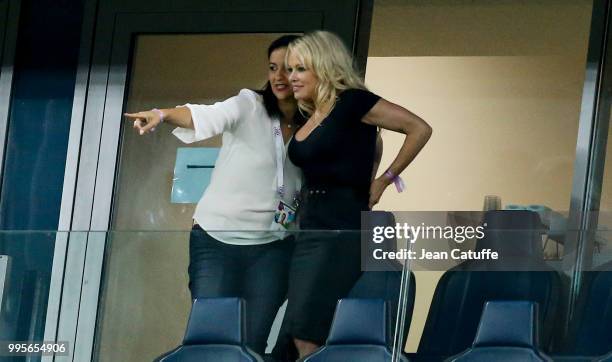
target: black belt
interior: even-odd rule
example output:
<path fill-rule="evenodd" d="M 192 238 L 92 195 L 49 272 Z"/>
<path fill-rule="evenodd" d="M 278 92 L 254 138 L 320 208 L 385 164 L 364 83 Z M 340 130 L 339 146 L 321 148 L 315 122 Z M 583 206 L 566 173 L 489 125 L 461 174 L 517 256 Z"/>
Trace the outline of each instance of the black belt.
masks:
<path fill-rule="evenodd" d="M 315 196 L 338 195 L 346 195 L 360 197 L 369 197 L 369 186 L 349 186 L 327 185 L 307 185 L 302 188 L 302 195 L 308 197 Z"/>

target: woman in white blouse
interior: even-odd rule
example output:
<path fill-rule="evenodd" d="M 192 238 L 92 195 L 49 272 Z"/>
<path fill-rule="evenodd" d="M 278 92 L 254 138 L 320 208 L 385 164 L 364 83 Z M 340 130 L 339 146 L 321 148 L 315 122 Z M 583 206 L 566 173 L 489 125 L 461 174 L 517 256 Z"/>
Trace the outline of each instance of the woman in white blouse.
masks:
<path fill-rule="evenodd" d="M 209 184 L 197 206 L 193 217 L 194 223 L 190 238 L 189 286 L 193 299 L 203 297 L 242 297 L 247 303 L 247 345 L 257 353 L 264 354 L 268 334 L 278 309 L 286 297 L 288 269 L 293 246 L 292 240 L 284 239 L 282 230 L 287 227 L 287 213 L 275 218 L 275 212 L 278 208 L 291 211 L 300 185 L 300 172 L 286 157 L 286 145 L 301 120 L 284 65 L 285 54 L 289 43 L 298 36 L 283 36 L 271 43 L 268 52 L 269 61 L 268 82 L 262 91 L 241 90 L 238 95 L 212 105 L 187 105 L 178 107 L 125 114 L 141 135 L 151 132 L 162 122 L 178 126 L 172 133 L 186 144 L 222 134 L 222 146 Z"/>

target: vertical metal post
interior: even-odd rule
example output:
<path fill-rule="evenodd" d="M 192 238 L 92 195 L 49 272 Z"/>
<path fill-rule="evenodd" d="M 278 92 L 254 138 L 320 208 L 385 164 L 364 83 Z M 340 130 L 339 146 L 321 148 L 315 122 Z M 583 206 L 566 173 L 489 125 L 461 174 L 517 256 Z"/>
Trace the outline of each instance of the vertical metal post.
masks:
<path fill-rule="evenodd" d="M 609 99 L 606 95 L 604 87 L 606 77 L 607 47 L 609 40 L 608 32 L 610 15 L 610 0 L 594 0 L 593 7 L 589 45 L 578 132 L 574 170 L 574 174 L 564 258 L 564 269 L 570 273 L 571 278 L 567 300 L 567 310 L 565 314 L 565 333 L 574 314 L 574 309 L 582 285 L 582 271 L 591 268 L 593 245 L 593 239 L 590 231 L 595 225 L 597 220 L 592 218 L 599 205 L 599 190 L 601 186 L 603 171 L 603 161 L 600 154 L 602 137 L 599 133 L 602 123 L 606 123 L 606 130 L 609 116 Z"/>

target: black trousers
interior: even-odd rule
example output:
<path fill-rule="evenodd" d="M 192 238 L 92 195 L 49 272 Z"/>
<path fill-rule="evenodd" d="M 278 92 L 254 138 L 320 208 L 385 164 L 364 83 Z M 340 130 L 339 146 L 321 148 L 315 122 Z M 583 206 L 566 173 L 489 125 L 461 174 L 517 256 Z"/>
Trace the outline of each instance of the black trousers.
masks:
<path fill-rule="evenodd" d="M 253 350 L 263 356 L 265 351 L 267 339 L 275 317 L 279 308 L 286 299 L 288 284 L 288 270 L 293 247 L 293 237 L 260 245 L 232 245 L 216 240 L 196 225 L 191 232 L 190 241 L 189 287 L 192 295 L 192 299 L 204 297 L 239 297 L 244 299 L 246 303 L 246 313 L 247 345 Z"/>

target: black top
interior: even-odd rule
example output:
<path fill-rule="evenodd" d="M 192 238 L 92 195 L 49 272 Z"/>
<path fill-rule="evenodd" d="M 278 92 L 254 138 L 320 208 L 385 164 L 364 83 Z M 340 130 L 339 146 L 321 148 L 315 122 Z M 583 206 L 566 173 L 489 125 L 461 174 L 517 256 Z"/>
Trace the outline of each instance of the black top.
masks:
<path fill-rule="evenodd" d="M 370 185 L 376 146 L 377 127 L 363 123 L 361 119 L 374 105 L 381 98 L 369 91 L 358 89 L 349 89 L 340 93 L 334 107 L 328 116 L 303 141 L 291 140 L 288 149 L 288 154 L 292 162 L 303 170 L 306 187 L 320 186 L 329 187 L 354 187 L 368 190 Z"/>

